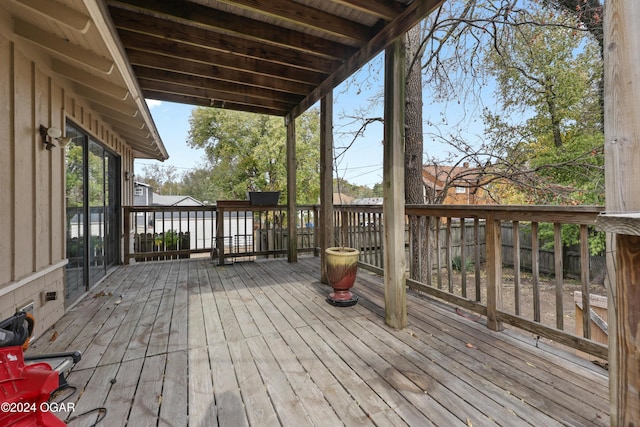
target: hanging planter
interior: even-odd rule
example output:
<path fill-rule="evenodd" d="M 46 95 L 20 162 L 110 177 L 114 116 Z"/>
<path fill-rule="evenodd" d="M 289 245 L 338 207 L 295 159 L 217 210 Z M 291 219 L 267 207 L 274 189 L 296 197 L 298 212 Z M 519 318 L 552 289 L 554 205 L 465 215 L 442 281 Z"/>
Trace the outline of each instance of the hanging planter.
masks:
<path fill-rule="evenodd" d="M 350 291 L 355 281 L 357 272 L 357 265 L 359 253 L 357 249 L 346 247 L 330 247 L 325 250 L 327 256 L 326 259 L 327 278 L 333 290 L 325 300 L 332 305 L 342 307 L 346 307 L 355 305 L 359 298 Z"/>

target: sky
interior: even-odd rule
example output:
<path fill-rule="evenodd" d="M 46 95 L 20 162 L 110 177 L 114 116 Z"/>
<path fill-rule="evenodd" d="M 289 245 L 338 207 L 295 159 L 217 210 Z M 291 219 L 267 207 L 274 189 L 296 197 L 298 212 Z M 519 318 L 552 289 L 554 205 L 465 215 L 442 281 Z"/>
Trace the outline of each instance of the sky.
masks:
<path fill-rule="evenodd" d="M 189 118 L 194 106 L 153 100 L 146 100 L 161 138 L 170 157 L 165 163 L 147 159 L 136 159 L 135 164 L 135 174 L 141 174 L 144 165 L 160 164 L 164 166 L 173 165 L 179 174 L 204 163 L 204 150 L 190 148 L 187 143 L 189 128 Z M 341 157 L 338 164 L 339 176 L 354 184 L 372 186 L 382 181 L 382 137 L 383 128 L 381 123 L 375 123 L 368 128 L 363 137 L 358 139 Z M 351 119 L 340 119 L 346 115 L 353 115 L 355 110 L 369 104 L 368 98 L 383 90 L 377 82 L 366 89 L 352 87 L 347 90 L 343 85 L 334 90 L 334 144 L 337 149 L 351 142 L 352 136 L 344 134 L 349 132 Z M 367 112 L 368 116 L 382 117 L 381 106 L 378 111 L 372 110 Z M 313 107 L 319 109 L 319 103 Z"/>
<path fill-rule="evenodd" d="M 351 79 L 346 81 L 334 90 L 334 145 L 336 153 L 344 151 L 340 147 L 350 146 L 337 161 L 337 172 L 333 174 L 353 184 L 371 187 L 382 182 L 383 141 L 383 124 L 379 121 L 369 125 L 362 136 L 353 141 L 353 132 L 359 128 L 350 117 L 357 116 L 363 109 L 367 117 L 383 117 L 382 103 L 371 102 L 382 94 L 383 82 L 382 68 L 380 64 L 381 54 Z M 139 159 L 135 161 L 135 174 L 141 174 L 144 166 L 153 164 L 172 165 L 181 174 L 204 163 L 204 150 L 190 148 L 187 143 L 189 128 L 189 119 L 193 106 L 152 100 L 147 100 L 153 118 L 162 140 L 169 154 L 169 159 L 163 163 L 147 159 Z M 442 120 L 442 112 L 451 107 L 439 106 L 435 107 L 428 102 L 428 94 L 425 94 L 424 120 Z M 425 150 L 430 156 L 445 157 L 445 147 L 436 145 L 425 136 Z M 461 115 L 454 110 L 446 113 L 455 115 Z M 320 109 L 318 104 L 313 107 Z"/>

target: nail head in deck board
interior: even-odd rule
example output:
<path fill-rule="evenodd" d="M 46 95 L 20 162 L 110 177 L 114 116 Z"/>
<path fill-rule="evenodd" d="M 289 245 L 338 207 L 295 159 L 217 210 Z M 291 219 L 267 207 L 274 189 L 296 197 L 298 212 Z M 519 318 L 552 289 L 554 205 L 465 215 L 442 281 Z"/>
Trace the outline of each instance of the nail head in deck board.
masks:
<path fill-rule="evenodd" d="M 140 375 L 141 375 L 144 359 L 136 359 L 134 360 L 118 363 L 118 370 L 115 376 L 116 382 L 111 386 L 104 405 L 108 410 L 108 419 L 105 421 L 114 426 L 126 424 L 136 392 Z M 72 385 L 74 379 L 70 378 Z"/>

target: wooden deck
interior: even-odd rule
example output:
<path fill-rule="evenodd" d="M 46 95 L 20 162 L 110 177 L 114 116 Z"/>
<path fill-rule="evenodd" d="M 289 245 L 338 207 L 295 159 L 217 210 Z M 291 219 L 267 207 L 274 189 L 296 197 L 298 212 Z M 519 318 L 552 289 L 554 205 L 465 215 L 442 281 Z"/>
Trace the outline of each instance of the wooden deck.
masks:
<path fill-rule="evenodd" d="M 358 306 L 337 309 L 324 301 L 329 288 L 319 283 L 319 258 L 308 257 L 293 265 L 283 260 L 269 260 L 218 267 L 208 259 L 153 262 L 120 267 L 31 346 L 30 354 L 69 350 L 82 350 L 83 358 L 68 378 L 79 391 L 68 400 L 77 403 L 72 416 L 97 407 L 107 408 L 104 426 L 271 426 L 339 425 L 484 426 L 609 426 L 607 371 L 567 354 L 536 347 L 532 338 L 492 332 L 469 316 L 461 316 L 450 306 L 408 293 L 409 327 L 399 332 L 385 327 L 381 278 L 361 270 L 354 291 L 361 297 Z M 91 425 L 96 415 L 71 422 L 72 426 Z"/>

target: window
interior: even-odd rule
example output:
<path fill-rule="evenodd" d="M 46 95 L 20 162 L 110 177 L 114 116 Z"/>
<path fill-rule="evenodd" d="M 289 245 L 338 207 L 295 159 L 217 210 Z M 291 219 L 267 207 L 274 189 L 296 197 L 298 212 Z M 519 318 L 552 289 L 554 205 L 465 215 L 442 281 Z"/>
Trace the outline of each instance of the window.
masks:
<path fill-rule="evenodd" d="M 466 187 L 462 187 L 458 186 L 456 188 L 456 193 L 459 194 L 465 194 L 467 191 Z"/>

